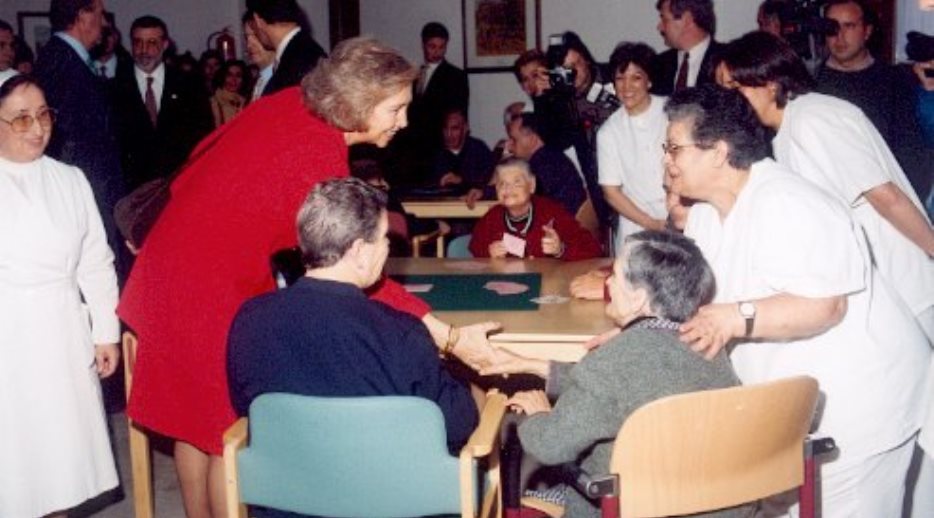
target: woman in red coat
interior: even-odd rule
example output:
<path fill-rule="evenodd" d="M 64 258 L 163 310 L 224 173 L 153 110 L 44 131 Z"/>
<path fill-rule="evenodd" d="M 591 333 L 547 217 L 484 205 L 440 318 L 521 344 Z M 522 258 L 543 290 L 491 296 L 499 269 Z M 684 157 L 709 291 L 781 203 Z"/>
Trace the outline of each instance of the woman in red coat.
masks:
<path fill-rule="evenodd" d="M 406 123 L 406 111 L 417 70 L 396 52 L 373 39 L 358 38 L 344 41 L 305 78 L 301 88 L 291 88 L 257 102 L 206 139 L 193 154 L 199 157 L 173 182 L 171 199 L 138 255 L 117 312 L 137 335 L 140 343 L 128 415 L 143 426 L 176 439 L 175 460 L 188 517 L 224 516 L 222 448 L 222 433 L 236 418 L 229 400 L 225 366 L 228 329 L 239 306 L 253 296 L 275 288 L 268 260 L 274 251 L 296 245 L 295 214 L 309 190 L 321 180 L 348 175 L 348 145 L 369 142 L 383 148 Z M 429 307 L 388 280 L 377 287 L 371 296 L 422 318 L 440 348 L 452 337 L 457 337 L 452 352 L 470 365 L 479 366 L 491 352 L 485 334 L 496 326 L 490 322 L 466 327 L 458 332 L 431 315 Z"/>

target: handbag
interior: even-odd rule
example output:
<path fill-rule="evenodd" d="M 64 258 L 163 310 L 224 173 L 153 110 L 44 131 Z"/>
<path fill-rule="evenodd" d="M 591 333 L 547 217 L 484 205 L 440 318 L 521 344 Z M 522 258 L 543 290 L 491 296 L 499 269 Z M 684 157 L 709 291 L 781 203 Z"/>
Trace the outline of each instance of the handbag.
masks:
<path fill-rule="evenodd" d="M 115 223 L 120 233 L 134 248 L 139 249 L 161 213 L 170 200 L 171 193 L 170 186 L 176 174 L 166 178 L 158 178 L 145 183 L 138 187 L 122 198 L 116 204 L 114 210 Z"/>
<path fill-rule="evenodd" d="M 168 204 L 171 197 L 171 183 L 190 165 L 211 149 L 233 124 L 229 123 L 214 132 L 196 150 L 177 170 L 167 177 L 151 180 L 141 185 L 119 200 L 114 207 L 114 217 L 117 228 L 124 239 L 135 249 L 140 249 L 146 237 L 157 221 L 159 216 Z"/>

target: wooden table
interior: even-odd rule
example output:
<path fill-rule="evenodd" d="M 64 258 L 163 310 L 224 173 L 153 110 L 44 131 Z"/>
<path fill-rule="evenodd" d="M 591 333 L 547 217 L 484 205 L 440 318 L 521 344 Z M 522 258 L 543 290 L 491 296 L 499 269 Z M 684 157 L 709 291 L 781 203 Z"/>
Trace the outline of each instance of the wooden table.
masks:
<path fill-rule="evenodd" d="M 494 200 L 478 200 L 475 204 L 473 209 L 469 209 L 463 199 L 459 197 L 445 197 L 441 198 L 424 198 L 404 200 L 401 202 L 405 211 L 419 218 L 480 218 L 493 206 L 498 202 Z"/>
<path fill-rule="evenodd" d="M 390 274 L 435 274 L 470 275 L 474 273 L 516 273 L 537 272 L 542 274 L 541 295 L 553 294 L 569 297 L 567 303 L 542 305 L 533 311 L 436 311 L 436 315 L 444 321 L 457 325 L 465 325 L 490 320 L 503 323 L 503 330 L 490 336 L 491 343 L 530 357 L 564 361 L 576 361 L 585 354 L 583 342 L 613 327 L 613 323 L 605 314 L 605 304 L 601 301 L 588 301 L 571 298 L 569 292 L 569 284 L 574 277 L 595 268 L 610 264 L 612 260 L 607 258 L 573 262 L 564 262 L 553 259 L 448 259 L 426 258 L 390 258 L 385 269 Z M 488 267 L 478 272 L 460 270 L 449 266 L 457 262 L 483 263 Z"/>

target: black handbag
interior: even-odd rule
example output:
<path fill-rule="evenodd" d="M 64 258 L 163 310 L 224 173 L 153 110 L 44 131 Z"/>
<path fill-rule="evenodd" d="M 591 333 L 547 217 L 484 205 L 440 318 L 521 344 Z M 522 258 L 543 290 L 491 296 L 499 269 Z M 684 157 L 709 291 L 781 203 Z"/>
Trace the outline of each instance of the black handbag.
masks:
<path fill-rule="evenodd" d="M 124 239 L 137 249 L 141 247 L 146 237 L 169 201 L 171 196 L 170 185 L 176 174 L 166 178 L 160 178 L 144 183 L 119 200 L 116 204 L 114 210 L 115 223 L 120 233 Z"/>
<path fill-rule="evenodd" d="M 216 130 L 207 138 L 212 139 L 198 147 L 196 152 L 189 157 L 177 170 L 167 177 L 154 179 L 141 185 L 119 200 L 114 206 L 114 217 L 117 228 L 124 239 L 135 249 L 140 249 L 146 237 L 157 221 L 159 216 L 168 204 L 171 197 L 171 183 L 190 165 L 206 153 L 209 149 L 213 147 L 232 125 L 228 123 L 223 130 Z"/>

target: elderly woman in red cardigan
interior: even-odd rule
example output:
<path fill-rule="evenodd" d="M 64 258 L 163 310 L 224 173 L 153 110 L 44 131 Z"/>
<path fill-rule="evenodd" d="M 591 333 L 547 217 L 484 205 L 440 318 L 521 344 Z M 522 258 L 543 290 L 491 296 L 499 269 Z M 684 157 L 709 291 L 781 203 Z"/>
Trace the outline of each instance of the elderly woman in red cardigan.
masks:
<path fill-rule="evenodd" d="M 592 234 L 582 227 L 580 223 L 559 204 L 547 198 L 534 195 L 537 180 L 523 159 L 511 158 L 500 163 L 495 170 L 495 184 L 499 204 L 491 208 L 474 226 L 469 248 L 473 256 L 499 258 L 510 256 L 523 258 L 550 257 L 571 261 L 597 257 L 601 255 L 601 247 Z"/>

